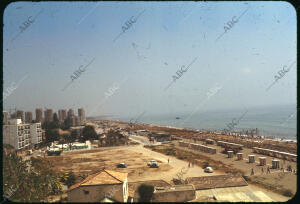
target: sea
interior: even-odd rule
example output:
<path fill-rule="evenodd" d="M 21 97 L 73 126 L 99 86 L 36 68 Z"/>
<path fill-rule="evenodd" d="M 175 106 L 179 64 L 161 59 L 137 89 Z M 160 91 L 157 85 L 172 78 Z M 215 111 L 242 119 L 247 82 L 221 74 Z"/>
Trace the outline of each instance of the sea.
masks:
<path fill-rule="evenodd" d="M 297 120 L 296 105 L 273 105 L 275 106 L 257 107 L 246 109 L 209 111 L 192 113 L 152 114 L 148 114 L 148 111 L 135 117 L 130 117 L 112 116 L 105 119 L 124 121 L 129 122 L 130 120 L 134 121 L 137 120 L 137 123 L 141 123 L 152 124 L 182 128 L 188 128 L 200 130 L 220 131 L 229 127 L 226 125 L 233 122 L 237 123 L 234 127 L 234 131 L 254 129 L 257 128 L 260 136 L 269 137 L 273 137 L 279 139 L 290 140 L 297 141 Z"/>

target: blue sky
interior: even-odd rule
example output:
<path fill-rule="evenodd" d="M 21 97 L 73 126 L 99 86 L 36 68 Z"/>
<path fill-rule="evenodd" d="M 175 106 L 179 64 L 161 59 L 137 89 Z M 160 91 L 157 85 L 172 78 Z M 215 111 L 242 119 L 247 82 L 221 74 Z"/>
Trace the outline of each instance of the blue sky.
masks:
<path fill-rule="evenodd" d="M 221 87 L 198 111 L 277 105 L 296 104 L 296 62 L 289 71 L 266 92 L 266 88 L 274 82 L 274 77 L 284 66 L 288 66 L 296 60 L 296 13 L 294 7 L 286 2 L 99 2 L 18 2 L 9 4 L 4 13 L 4 92 L 13 82 L 17 84 L 25 75 L 26 77 L 4 101 L 4 109 L 15 108 L 31 111 L 38 107 L 58 109 L 85 107 L 88 115 L 98 115 L 109 114 L 127 116 L 137 115 L 144 111 L 154 114 L 194 111 L 207 97 L 208 91 Z M 196 57 L 197 59 L 183 75 L 164 92 L 165 87 L 172 81 L 172 77 L 183 65 L 188 66 Z M 131 27 L 113 43 L 113 39 L 121 32 L 125 22 L 137 14 L 144 12 Z M 79 77 L 62 92 L 63 87 L 71 81 L 70 76 L 81 66 L 85 66 L 94 59 L 94 60 Z M 229 30 L 217 41 L 216 40 L 224 31 L 224 25 L 234 17 L 240 16 L 245 10 L 246 12 L 233 27 Z M 20 26 L 31 16 L 35 16 L 40 12 L 34 22 L 23 32 L 18 35 Z M 105 98 L 105 94 L 112 87 L 117 87 L 109 97 Z M 136 51 L 132 43 L 136 45 Z M 16 39 L 11 41 L 17 35 Z"/>

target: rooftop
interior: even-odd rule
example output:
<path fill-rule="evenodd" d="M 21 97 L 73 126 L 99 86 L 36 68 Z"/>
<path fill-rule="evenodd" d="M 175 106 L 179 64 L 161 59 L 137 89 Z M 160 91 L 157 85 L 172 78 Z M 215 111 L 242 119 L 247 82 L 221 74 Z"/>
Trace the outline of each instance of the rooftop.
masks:
<path fill-rule="evenodd" d="M 192 184 L 195 186 L 196 190 L 206 189 L 217 188 L 232 187 L 241 186 L 245 186 L 249 185 L 247 183 L 242 176 L 235 175 L 231 175 L 227 174 L 227 175 L 205 176 L 201 177 L 190 177 L 186 178 L 186 180 L 188 184 Z"/>
<path fill-rule="evenodd" d="M 188 185 L 177 185 L 173 186 L 159 187 L 155 187 L 155 189 L 154 193 L 168 192 L 181 191 L 189 191 L 193 190 L 191 191 L 195 190 L 194 186 L 190 184 Z"/>
<path fill-rule="evenodd" d="M 116 171 L 107 170 L 103 170 L 99 172 L 91 175 L 89 176 L 81 182 L 76 184 L 75 184 L 69 188 L 69 191 L 72 190 L 81 186 L 100 185 L 107 184 L 120 184 L 122 183 L 126 180 L 128 173 L 114 172 Z"/>

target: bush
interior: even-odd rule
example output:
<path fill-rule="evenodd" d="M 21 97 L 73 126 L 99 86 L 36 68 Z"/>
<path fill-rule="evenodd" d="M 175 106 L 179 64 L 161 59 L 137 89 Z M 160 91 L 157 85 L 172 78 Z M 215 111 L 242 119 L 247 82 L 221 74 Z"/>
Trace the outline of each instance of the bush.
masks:
<path fill-rule="evenodd" d="M 179 185 L 183 184 L 182 181 L 176 178 L 173 178 L 172 180 L 175 185 Z"/>
<path fill-rule="evenodd" d="M 142 185 L 138 187 L 139 198 L 139 202 L 150 202 L 154 191 L 154 187 L 150 185 L 142 184 Z"/>
<path fill-rule="evenodd" d="M 76 184 L 75 179 L 76 181 L 74 173 L 71 171 L 70 170 L 67 174 L 66 178 L 62 177 L 64 178 L 61 178 L 61 182 L 62 182 L 69 187 L 75 184 L 75 182 Z"/>

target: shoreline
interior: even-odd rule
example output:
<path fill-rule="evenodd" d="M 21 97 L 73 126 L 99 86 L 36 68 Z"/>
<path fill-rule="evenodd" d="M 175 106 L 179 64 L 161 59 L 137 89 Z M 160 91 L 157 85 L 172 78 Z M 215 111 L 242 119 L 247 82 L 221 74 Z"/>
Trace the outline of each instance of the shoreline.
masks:
<path fill-rule="evenodd" d="M 223 135 L 218 131 L 214 131 L 202 129 L 188 128 L 183 128 L 167 125 L 163 125 L 151 123 L 145 123 L 139 122 L 141 123 L 136 122 L 138 123 L 132 123 L 130 124 L 139 125 L 143 125 L 152 127 L 167 128 L 177 130 L 189 131 L 193 131 L 199 133 L 211 133 L 219 135 Z M 265 138 L 270 136 L 259 136 L 263 138 L 260 138 L 255 136 L 253 139 L 257 139 L 261 140 L 277 142 L 289 142 L 298 144 L 297 143 L 297 139 L 288 139 L 275 137 L 271 139 L 272 138 Z M 95 121 L 99 120 L 106 121 L 115 122 L 127 124 L 128 124 L 129 126 L 130 122 L 118 120 L 99 119 L 92 119 Z M 251 137 L 245 137 L 244 135 L 245 139 L 251 139 Z M 243 138 L 240 136 L 238 136 L 238 138 Z M 227 136 L 231 136 L 233 135 L 229 135 Z"/>

